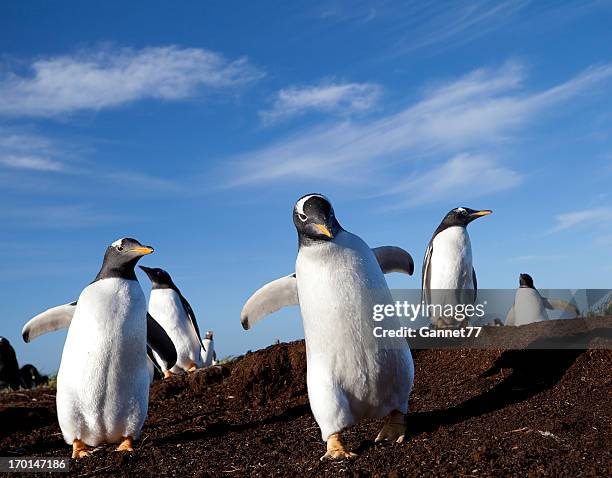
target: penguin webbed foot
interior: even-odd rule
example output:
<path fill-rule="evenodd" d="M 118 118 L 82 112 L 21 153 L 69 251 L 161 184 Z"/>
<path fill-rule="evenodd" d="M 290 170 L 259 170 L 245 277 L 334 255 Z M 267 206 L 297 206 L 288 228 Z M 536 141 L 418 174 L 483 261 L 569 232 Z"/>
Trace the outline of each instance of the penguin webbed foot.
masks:
<path fill-rule="evenodd" d="M 394 441 L 397 443 L 402 443 L 404 442 L 406 430 L 405 415 L 398 411 L 392 411 L 386 418 L 383 427 L 376 438 L 375 443 L 383 441 Z"/>
<path fill-rule="evenodd" d="M 166 379 L 170 378 L 175 375 L 174 374 L 174 373 L 168 370 L 165 370 L 163 373 L 163 378 Z"/>
<path fill-rule="evenodd" d="M 73 441 L 73 446 L 72 459 L 79 459 L 84 458 L 91 455 L 94 451 L 94 449 L 88 446 L 80 440 L 77 439 Z"/>
<path fill-rule="evenodd" d="M 325 454 L 320 458 L 321 461 L 330 460 L 355 459 L 358 455 L 356 453 L 350 452 L 346 449 L 341 437 L 341 433 L 334 433 L 328 437 L 327 442 L 327 450 Z"/>
<path fill-rule="evenodd" d="M 130 437 L 124 437 L 122 441 L 115 450 L 115 451 L 120 452 L 132 452 L 134 451 L 133 446 L 133 439 Z"/>

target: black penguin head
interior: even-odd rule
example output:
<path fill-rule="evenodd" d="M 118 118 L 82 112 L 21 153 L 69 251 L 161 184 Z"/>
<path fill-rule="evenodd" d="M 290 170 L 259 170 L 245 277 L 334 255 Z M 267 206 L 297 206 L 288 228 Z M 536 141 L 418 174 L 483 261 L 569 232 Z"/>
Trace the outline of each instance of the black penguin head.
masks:
<path fill-rule="evenodd" d="M 0 337 L 0 350 L 5 350 L 12 349 L 12 345 L 11 345 L 9 340 L 4 337 Z"/>
<path fill-rule="evenodd" d="M 466 227 L 471 222 L 481 217 L 491 214 L 492 210 L 476 210 L 464 207 L 460 207 L 450 210 L 443 220 L 440 226 L 444 226 L 444 228 L 453 227 L 453 226 Z"/>
<path fill-rule="evenodd" d="M 460 207 L 450 210 L 445 216 L 440 224 L 434 232 L 433 237 L 445 230 L 451 227 L 466 227 L 471 222 L 477 218 L 491 214 L 492 210 L 476 210 L 464 207 Z"/>
<path fill-rule="evenodd" d="M 308 194 L 299 199 L 296 204 L 293 211 L 293 220 L 298 233 L 300 244 L 308 244 L 333 240 L 336 234 L 342 229 L 335 216 L 333 208 L 329 200 L 324 196 L 320 194 Z"/>
<path fill-rule="evenodd" d="M 213 331 L 209 331 L 211 330 L 207 331 L 206 336 L 205 334 L 205 339 L 207 339 L 212 340 L 213 338 Z"/>
<path fill-rule="evenodd" d="M 130 238 L 123 238 L 112 243 L 106 250 L 102 267 L 95 280 L 110 278 L 120 278 L 136 280 L 136 276 L 134 270 L 135 265 L 142 256 L 153 253 L 154 249 L 149 246 L 144 246 L 137 240 Z"/>
<path fill-rule="evenodd" d="M 153 289 L 175 289 L 176 287 L 172 280 L 171 276 L 164 270 L 160 268 L 151 268 L 140 265 L 139 268 L 143 270 L 147 275 L 151 281 Z"/>
<path fill-rule="evenodd" d="M 532 278 L 529 274 L 523 273 L 521 274 L 520 275 L 520 280 L 519 278 L 520 287 L 526 288 L 530 288 L 534 289 L 534 283 Z"/>

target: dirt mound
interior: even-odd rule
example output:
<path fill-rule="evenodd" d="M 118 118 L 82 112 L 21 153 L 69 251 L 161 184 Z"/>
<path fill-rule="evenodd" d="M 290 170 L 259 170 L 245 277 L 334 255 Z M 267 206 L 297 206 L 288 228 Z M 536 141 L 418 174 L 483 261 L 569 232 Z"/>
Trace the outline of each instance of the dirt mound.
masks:
<path fill-rule="evenodd" d="M 612 359 L 611 318 L 559 323 L 553 321 L 516 328 L 516 344 L 529 345 L 548 326 L 558 338 L 576 334 L 576 328 L 586 328 L 577 344 L 599 349 L 540 350 L 536 349 L 435 350 L 415 349 L 415 385 L 410 404 L 409 435 L 405 444 L 372 444 L 381 422 L 367 420 L 346 432 L 347 444 L 361 456 L 353 462 L 321 463 L 318 459 L 324 451 L 318 428 L 309 410 L 305 379 L 306 366 L 304 342 L 276 345 L 244 356 L 228 364 L 159 382 L 152 385 L 150 412 L 135 453 L 117 454 L 108 446 L 87 459 L 71 463 L 72 474 L 83 476 L 338 476 L 499 476 L 503 475 L 564 476 L 606 476 L 612 470 Z M 67 456 L 70 448 L 63 443 L 55 415 L 54 392 L 46 389 L 0 394 L 0 456 Z"/>

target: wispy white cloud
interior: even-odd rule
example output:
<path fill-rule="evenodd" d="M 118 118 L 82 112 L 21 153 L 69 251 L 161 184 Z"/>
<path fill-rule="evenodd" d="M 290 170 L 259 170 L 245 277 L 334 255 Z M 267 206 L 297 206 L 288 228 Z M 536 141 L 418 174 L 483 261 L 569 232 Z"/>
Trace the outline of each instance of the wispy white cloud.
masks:
<path fill-rule="evenodd" d="M 395 53 L 404 53 L 436 45 L 454 46 L 466 43 L 498 29 L 507 24 L 523 9 L 529 4 L 529 0 L 483 0 L 478 2 L 459 2 L 442 5 L 438 2 L 415 2 L 411 7 L 412 15 L 405 16 L 404 31 L 409 32 L 407 36 L 397 43 L 395 47 Z"/>
<path fill-rule="evenodd" d="M 358 26 L 376 21 L 387 42 L 391 54 L 395 55 L 408 53 L 425 48 L 450 48 L 462 45 L 510 25 L 532 2 L 528 0 L 481 0 L 469 2 L 448 2 L 420 0 L 396 2 L 384 0 L 379 1 L 335 0 L 313 8 L 312 14 L 323 22 L 333 26 L 339 23 L 348 23 Z"/>
<path fill-rule="evenodd" d="M 44 157 L 28 156 L 5 155 L 7 156 L 0 156 L 0 165 L 16 169 L 23 169 L 39 171 L 61 171 L 64 167 L 62 163 Z"/>
<path fill-rule="evenodd" d="M 520 183 L 522 179 L 518 173 L 508 168 L 498 165 L 494 160 L 481 156 L 466 154 L 459 154 L 451 159 L 424 172 L 414 174 L 404 180 L 400 181 L 399 185 L 386 191 L 385 194 L 395 195 L 400 194 L 408 199 L 401 201 L 394 201 L 394 208 L 400 208 L 435 202 L 455 198 L 469 199 L 500 191 L 514 187 Z"/>
<path fill-rule="evenodd" d="M 514 186 L 520 181 L 521 174 L 499 164 L 491 155 L 483 155 L 488 147 L 511 140 L 515 132 L 531 123 L 536 116 L 571 100 L 612 77 L 612 65 L 605 65 L 589 68 L 567 81 L 537 92 L 527 92 L 524 85 L 526 71 L 518 62 L 509 62 L 498 68 L 478 69 L 456 80 L 426 88 L 422 99 L 398 111 L 372 120 L 328 122 L 285 138 L 268 146 L 242 155 L 227 163 L 227 186 L 310 179 L 342 182 L 347 178 L 360 178 L 363 185 L 376 189 L 370 173 L 372 169 L 386 170 L 396 184 L 404 182 L 413 186 L 442 173 L 447 178 L 437 181 L 439 191 L 455 191 L 458 183 L 451 176 L 455 170 L 462 170 L 478 180 L 478 171 L 491 182 L 482 182 L 482 189 L 489 192 Z M 430 170 L 416 168 L 416 160 L 428 157 Z M 424 201 L 423 197 L 411 199 L 416 203 Z M 398 164 L 404 169 L 398 178 Z"/>
<path fill-rule="evenodd" d="M 608 221 L 612 220 L 612 208 L 606 207 L 600 207 L 589 209 L 558 214 L 555 218 L 556 224 L 550 232 L 557 232 L 591 224 L 597 221 Z"/>
<path fill-rule="evenodd" d="M 56 158 L 59 153 L 57 146 L 47 138 L 41 135 L 13 128 L 0 128 L 0 169 L 5 169 L 46 172 L 68 172 L 67 163 Z"/>
<path fill-rule="evenodd" d="M 316 85 L 306 86 L 296 86 L 283 89 L 276 93 L 271 109 L 259 112 L 264 123 L 272 123 L 286 118 L 303 114 L 310 111 L 334 112 L 344 116 L 357 112 L 362 112 L 370 109 L 376 104 L 382 89 L 377 85 L 370 83 L 334 83 L 324 82 Z"/>
<path fill-rule="evenodd" d="M 0 115 L 11 116 L 37 116 L 48 117 L 86 109 L 97 110 L 114 107 L 130 102 L 147 98 L 178 100 L 192 95 L 199 87 L 218 88 L 230 87 L 244 84 L 262 77 L 263 73 L 244 58 L 229 60 L 217 53 L 199 48 L 181 48 L 174 46 L 139 49 L 104 49 L 82 52 L 72 56 L 60 56 L 38 59 L 31 64 L 26 74 L 5 71 L 0 73 Z"/>
<path fill-rule="evenodd" d="M 133 170 L 126 166 L 116 170 L 101 167 L 86 157 L 91 151 L 84 152 L 78 146 L 59 143 L 44 135 L 29 131 L 24 131 L 14 128 L 0 128 L 0 183 L 4 187 L 30 187 L 33 176 L 48 178 L 45 188 L 49 188 L 53 182 L 61 181 L 62 175 L 78 179 L 77 184 L 87 184 L 89 188 L 109 183 L 125 185 L 132 195 L 154 191 L 167 193 L 185 193 L 184 185 L 180 185 L 171 179 L 158 177 L 139 171 Z M 34 182 L 39 189 L 43 183 L 39 180 Z M 49 173 L 44 175 L 31 173 Z"/>

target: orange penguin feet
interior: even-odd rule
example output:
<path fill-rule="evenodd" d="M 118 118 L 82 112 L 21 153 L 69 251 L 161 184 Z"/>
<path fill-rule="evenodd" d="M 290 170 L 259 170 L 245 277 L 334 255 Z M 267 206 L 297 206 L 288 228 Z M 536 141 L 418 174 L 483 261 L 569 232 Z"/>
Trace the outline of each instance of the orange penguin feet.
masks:
<path fill-rule="evenodd" d="M 404 441 L 406 428 L 405 419 L 405 415 L 399 411 L 395 410 L 386 417 L 384 426 L 374 441 L 379 442 L 385 440 L 394 441 L 401 444 Z"/>
<path fill-rule="evenodd" d="M 72 459 L 78 459 L 86 457 L 93 453 L 93 449 L 87 446 L 85 443 L 78 439 L 73 440 L 73 448 Z"/>
<path fill-rule="evenodd" d="M 115 451 L 124 452 L 132 452 L 134 451 L 133 446 L 133 441 L 132 437 L 123 437 L 122 441 L 118 446 Z"/>
<path fill-rule="evenodd" d="M 341 433 L 334 433 L 328 437 L 327 442 L 327 450 L 325 454 L 319 459 L 322 461 L 329 459 L 335 460 L 348 459 L 355 459 L 358 455 L 354 453 L 347 451 L 341 437 Z"/>

